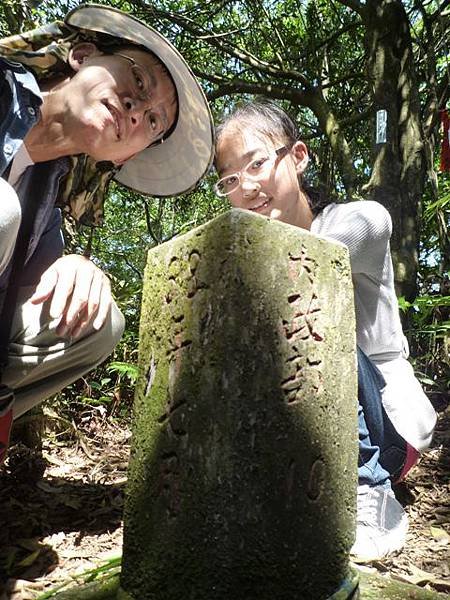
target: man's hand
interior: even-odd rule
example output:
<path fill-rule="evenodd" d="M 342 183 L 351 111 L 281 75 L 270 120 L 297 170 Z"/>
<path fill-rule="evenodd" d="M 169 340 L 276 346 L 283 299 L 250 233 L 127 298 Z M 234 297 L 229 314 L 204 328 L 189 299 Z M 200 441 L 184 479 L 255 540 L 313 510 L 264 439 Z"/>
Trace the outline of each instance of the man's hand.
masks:
<path fill-rule="evenodd" d="M 93 327 L 98 330 L 103 325 L 112 302 L 110 283 L 106 275 L 87 258 L 77 255 L 67 255 L 59 259 L 42 274 L 40 281 L 31 299 L 32 304 L 38 304 L 44 302 L 52 296 L 50 307 L 50 315 L 52 319 L 62 318 L 57 329 L 57 334 L 61 336 L 67 335 L 78 336 L 94 318 Z"/>

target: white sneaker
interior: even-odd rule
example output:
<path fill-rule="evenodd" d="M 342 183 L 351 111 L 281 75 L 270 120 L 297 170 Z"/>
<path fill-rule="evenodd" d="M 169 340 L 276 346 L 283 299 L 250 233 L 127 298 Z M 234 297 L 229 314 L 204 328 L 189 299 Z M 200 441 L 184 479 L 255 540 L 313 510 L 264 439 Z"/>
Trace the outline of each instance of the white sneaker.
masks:
<path fill-rule="evenodd" d="M 396 499 L 392 489 L 379 486 L 371 487 L 367 485 L 358 486 L 356 539 L 350 553 L 357 561 L 370 561 L 383 558 L 399 550 L 404 546 L 408 525 L 408 518 L 400 503 Z"/>

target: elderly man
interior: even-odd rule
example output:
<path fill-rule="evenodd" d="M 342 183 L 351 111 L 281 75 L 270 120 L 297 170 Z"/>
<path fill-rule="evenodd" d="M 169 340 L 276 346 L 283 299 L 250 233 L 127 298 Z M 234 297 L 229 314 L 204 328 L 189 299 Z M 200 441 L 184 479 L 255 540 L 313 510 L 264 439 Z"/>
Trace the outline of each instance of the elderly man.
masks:
<path fill-rule="evenodd" d="M 101 219 L 102 199 L 112 177 L 132 189 L 156 196 L 173 196 L 191 190 L 210 166 L 213 150 L 212 118 L 200 87 L 180 54 L 156 31 L 124 13 L 109 7 L 83 5 L 71 11 L 64 22 L 0 41 L 0 127 L 2 151 L 0 155 L 0 339 L 0 464 L 5 457 L 12 420 L 99 364 L 111 352 L 123 332 L 123 317 L 112 300 L 108 277 L 85 256 L 62 254 L 61 211 L 55 204 L 76 220 L 97 222 Z"/>

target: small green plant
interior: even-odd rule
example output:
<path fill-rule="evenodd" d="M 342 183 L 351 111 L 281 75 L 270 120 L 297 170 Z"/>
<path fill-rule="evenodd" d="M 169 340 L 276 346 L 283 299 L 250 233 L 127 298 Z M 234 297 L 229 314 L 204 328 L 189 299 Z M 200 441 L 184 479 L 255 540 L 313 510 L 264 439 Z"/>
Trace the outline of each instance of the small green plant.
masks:
<path fill-rule="evenodd" d="M 120 571 L 122 557 L 118 556 L 111 559 L 98 567 L 73 576 L 54 588 L 40 595 L 36 600 L 46 600 L 57 597 L 62 590 L 67 590 L 72 584 L 76 584 L 77 587 L 91 583 L 95 581 L 99 581 L 104 582 L 112 578 L 116 578 Z"/>
<path fill-rule="evenodd" d="M 430 397 L 435 399 L 438 405 L 447 398 L 450 388 L 450 361 L 449 357 L 450 337 L 450 296 L 435 294 L 423 294 L 412 302 L 408 302 L 403 298 L 399 298 L 399 306 L 402 312 L 408 315 L 410 325 L 407 332 L 407 336 L 411 344 L 413 363 L 416 375 Z"/>
<path fill-rule="evenodd" d="M 108 364 L 106 370 L 110 373 L 115 373 L 118 377 L 118 383 L 124 380 L 130 385 L 135 385 L 138 375 L 138 368 L 136 364 L 128 362 L 114 361 Z"/>

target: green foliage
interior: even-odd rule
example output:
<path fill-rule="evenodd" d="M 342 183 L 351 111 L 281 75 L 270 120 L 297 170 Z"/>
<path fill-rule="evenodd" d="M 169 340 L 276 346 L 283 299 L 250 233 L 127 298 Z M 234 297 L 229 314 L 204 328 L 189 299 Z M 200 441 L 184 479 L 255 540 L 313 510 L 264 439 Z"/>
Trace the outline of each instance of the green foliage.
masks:
<path fill-rule="evenodd" d="M 226 203 L 212 194 L 210 185 L 206 181 L 194 192 L 182 198 L 145 198 L 118 185 L 112 184 L 105 206 L 105 221 L 103 226 L 94 232 L 92 243 L 93 260 L 110 276 L 115 299 L 126 319 L 126 331 L 120 343 L 108 361 L 65 390 L 64 394 L 67 410 L 102 406 L 108 414 L 121 415 L 127 414 L 132 404 L 133 388 L 137 373 L 137 355 L 142 282 L 148 250 L 209 220 L 227 208 Z M 81 252 L 86 249 L 91 231 L 81 227 L 80 231 L 66 230 L 66 237 L 70 251 Z"/>
<path fill-rule="evenodd" d="M 367 62 L 369 55 L 365 26 L 360 14 L 340 2 L 283 0 L 265 0 L 259 3 L 249 0 L 225 2 L 214 0 L 205 4 L 190 0 L 155 0 L 151 5 L 141 0 L 113 3 L 129 11 L 167 35 L 189 61 L 194 71 L 200 77 L 217 119 L 238 101 L 258 94 L 277 99 L 297 119 L 304 139 L 308 142 L 313 161 L 310 171 L 327 189 L 345 197 L 341 174 L 331 147 L 329 134 L 324 131 L 313 98 L 320 97 L 336 117 L 348 142 L 356 191 L 364 197 L 364 186 L 372 171 L 374 128 L 371 81 L 367 80 Z M 111 273 L 115 292 L 127 317 L 128 346 L 126 354 L 138 338 L 139 292 L 146 248 L 179 234 L 217 214 L 223 207 L 210 193 L 207 180 L 196 193 L 177 201 L 144 200 L 118 189 L 113 195 L 105 233 L 100 233 L 95 244 L 95 254 Z M 450 254 L 448 235 L 449 213 L 449 183 L 447 175 L 440 177 L 440 191 L 437 198 L 429 186 L 424 195 L 419 279 L 420 295 L 409 307 L 408 333 L 419 369 L 428 374 L 439 373 L 440 386 L 446 387 L 448 378 L 442 348 L 448 331 L 445 299 L 450 292 L 444 289 L 448 277 Z M 433 1 L 426 5 L 405 4 L 410 19 L 424 119 L 432 96 L 448 73 L 442 34 L 445 18 L 440 16 L 438 3 Z M 119 244 L 113 249 L 114 236 L 123 237 L 126 231 L 127 247 Z M 149 215 L 146 229 L 143 214 L 145 206 Z M 438 49 L 433 56 L 426 49 L 431 47 Z M 434 134 L 438 151 L 438 137 L 435 125 Z"/>
<path fill-rule="evenodd" d="M 438 178 L 439 190 L 437 194 L 431 186 L 427 186 L 423 201 L 423 214 L 419 260 L 419 296 L 411 303 L 402 301 L 400 305 L 409 318 L 409 328 L 407 332 L 412 348 L 412 352 L 416 359 L 416 369 L 420 372 L 424 385 L 442 398 L 450 393 L 450 234 L 450 178 L 448 173 L 439 173 Z"/>
<path fill-rule="evenodd" d="M 431 393 L 444 396 L 450 392 L 450 362 L 448 354 L 450 335 L 450 296 L 436 295 L 422 295 L 418 297 L 411 303 L 402 298 L 398 299 L 401 310 L 409 315 L 410 328 L 407 332 L 413 350 L 416 374 L 424 387 Z"/>
<path fill-rule="evenodd" d="M 52 598 L 63 598 L 63 596 L 73 598 L 77 597 L 96 598 L 106 598 L 105 591 L 108 591 L 106 584 L 111 581 L 115 588 L 115 581 L 119 575 L 122 558 L 121 556 L 117 556 L 106 561 L 97 567 L 72 576 L 67 580 L 50 590 L 38 596 L 35 600 L 48 600 Z M 94 589 L 95 593 L 89 594 L 89 589 L 85 591 L 80 591 L 80 586 L 88 586 L 94 582 L 102 582 L 102 589 Z M 72 596 L 70 590 L 78 590 L 78 596 L 76 591 Z M 69 590 L 67 594 L 61 593 L 63 590 Z"/>
<path fill-rule="evenodd" d="M 368 44 L 368 22 L 364 20 L 364 10 L 374 4 L 373 0 L 352 3 L 326 0 L 262 0 L 243 0 L 199 2 L 195 0 L 100 0 L 104 4 L 120 8 L 147 22 L 169 38 L 186 58 L 201 81 L 217 119 L 239 101 L 258 94 L 278 100 L 295 117 L 312 156 L 311 175 L 344 199 L 348 191 L 343 182 L 342 150 L 346 147 L 350 160 L 347 166 L 355 193 L 363 196 L 374 167 L 374 80 L 369 77 L 368 61 L 373 50 Z M 112 412 L 131 403 L 133 370 L 137 354 L 141 284 L 148 249 L 205 222 L 225 209 L 226 205 L 212 195 L 210 175 L 196 191 L 180 199 L 148 199 L 113 184 L 107 201 L 104 227 L 95 232 L 92 247 L 93 259 L 109 274 L 115 296 L 127 322 L 125 336 L 111 359 L 116 366 L 101 366 L 82 383 L 74 384 L 67 394 L 69 399 L 92 404 L 101 401 Z M 450 379 L 444 356 L 449 322 L 447 298 L 450 294 L 450 180 L 447 173 L 439 176 L 439 192 L 429 184 L 421 201 L 419 224 L 421 231 L 418 277 L 420 296 L 408 305 L 409 336 L 421 370 L 428 374 L 436 373 L 444 389 Z M 449 17 L 437 0 L 426 3 L 400 3 L 407 12 L 415 59 L 414 68 L 419 92 L 425 144 L 430 140 L 430 155 L 438 154 L 439 144 L 437 110 L 448 102 L 449 57 L 446 39 Z M 7 0 L 0 5 L 0 31 L 4 35 L 59 18 L 80 2 L 76 0 L 29 1 Z M 89 231 L 67 229 L 68 250 L 83 250 L 88 243 Z M 331 115 L 344 136 L 346 146 L 333 146 L 334 129 L 326 129 Z M 437 165 L 426 164 L 431 180 Z M 394 222 L 394 231 L 402 225 Z"/>
<path fill-rule="evenodd" d="M 414 316 L 414 329 L 416 334 L 425 333 L 432 333 L 439 337 L 445 337 L 450 331 L 450 319 L 442 320 L 438 311 L 441 309 L 450 309 L 450 296 L 442 296 L 438 295 L 432 296 L 424 295 L 418 297 L 412 302 L 408 302 L 402 296 L 399 300 L 400 309 L 405 312 L 412 309 Z"/>
<path fill-rule="evenodd" d="M 132 385 L 135 385 L 138 375 L 138 369 L 136 364 L 118 361 L 113 361 L 108 364 L 107 371 L 110 373 L 116 373 L 120 378 L 125 380 Z"/>

